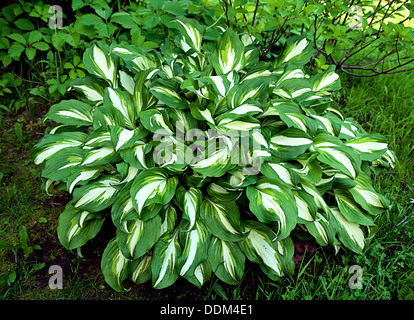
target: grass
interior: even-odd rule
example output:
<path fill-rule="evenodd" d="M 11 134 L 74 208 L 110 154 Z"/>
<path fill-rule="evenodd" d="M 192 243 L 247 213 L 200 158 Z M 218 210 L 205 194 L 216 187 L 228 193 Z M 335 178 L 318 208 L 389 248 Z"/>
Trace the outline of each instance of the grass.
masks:
<path fill-rule="evenodd" d="M 131 285 L 132 289 L 126 293 L 116 293 L 106 284 L 100 271 L 100 258 L 106 242 L 112 235 L 100 234 L 82 249 L 83 259 L 74 252 L 68 252 L 60 245 L 56 235 L 57 219 L 68 200 L 64 193 L 57 192 L 50 198 L 40 191 L 39 169 L 30 161 L 30 152 L 33 146 L 40 138 L 45 129 L 41 121 L 35 120 L 45 110 L 22 110 L 17 114 L 3 114 L 0 120 L 0 147 L 2 151 L 0 155 L 0 239 L 0 299 L 75 299 L 226 299 L 294 300 L 301 299 L 317 300 L 324 299 L 350 300 L 355 299 L 378 300 L 410 297 L 414 295 L 413 275 L 414 265 L 413 235 L 414 225 L 413 205 L 409 200 L 414 197 L 413 173 L 414 169 L 414 98 L 411 91 L 414 86 L 414 73 L 407 73 L 367 78 L 353 78 L 342 76 L 343 86 L 338 98 L 345 114 L 354 117 L 368 132 L 379 132 L 387 138 L 398 159 L 397 168 L 376 175 L 373 180 L 375 188 L 390 200 L 393 208 L 376 218 L 376 234 L 367 245 L 363 256 L 358 256 L 342 249 L 336 254 L 332 248 L 318 246 L 310 241 L 305 246 L 296 244 L 295 255 L 296 265 L 295 274 L 275 282 L 268 280 L 257 267 L 249 264 L 242 282 L 237 286 L 226 285 L 214 278 L 200 290 L 183 280 L 179 280 L 174 286 L 161 290 L 152 289 L 149 282 L 139 286 Z M 48 286 L 50 266 L 56 264 L 63 268 L 63 290 L 51 290 Z M 362 288 L 353 290 L 349 286 L 349 281 L 354 279 L 357 274 L 348 272 L 353 264 L 361 267 Z M 32 252 L 25 256 L 20 234 L 21 225 L 25 227 L 28 233 L 27 246 L 35 248 Z M 17 139 L 14 127 L 18 121 L 23 129 L 23 140 Z"/>

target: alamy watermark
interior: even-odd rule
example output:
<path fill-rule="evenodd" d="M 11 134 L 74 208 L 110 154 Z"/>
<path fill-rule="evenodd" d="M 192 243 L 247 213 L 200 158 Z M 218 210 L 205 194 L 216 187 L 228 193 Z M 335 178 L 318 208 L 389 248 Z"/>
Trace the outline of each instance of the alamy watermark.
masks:
<path fill-rule="evenodd" d="M 352 5 L 349 9 L 349 14 L 348 25 L 350 28 L 351 29 L 362 29 L 363 15 L 362 7 L 358 5 Z"/>
<path fill-rule="evenodd" d="M 259 129 L 254 129 L 246 131 L 238 130 L 221 130 L 209 129 L 204 131 L 197 128 L 187 130 L 183 130 L 183 125 L 179 120 L 176 124 L 176 129 L 175 133 L 162 129 L 156 131 L 153 136 L 153 140 L 155 146 L 153 154 L 154 162 L 161 167 L 172 164 L 177 165 L 192 165 L 198 167 L 208 167 L 215 164 L 234 164 L 240 166 L 244 175 L 255 175 L 260 173 L 261 156 L 266 155 L 271 156 L 268 152 L 262 149 L 262 147 L 264 139 Z"/>
<path fill-rule="evenodd" d="M 348 273 L 353 274 L 350 278 L 348 282 L 349 288 L 353 290 L 358 289 L 362 289 L 363 287 L 363 282 L 362 284 L 363 276 L 363 269 L 361 266 L 357 265 L 351 265 L 353 266 L 349 267 Z"/>
<path fill-rule="evenodd" d="M 61 266 L 57 265 L 51 265 L 49 269 L 48 273 L 53 275 L 49 278 L 48 286 L 49 284 L 49 288 L 53 290 L 58 289 L 63 289 L 63 271 Z"/>
<path fill-rule="evenodd" d="M 62 29 L 63 27 L 63 10 L 61 6 L 59 5 L 52 5 L 49 9 L 49 13 L 53 13 L 53 16 L 49 19 L 48 24 L 50 28 L 54 30 L 57 29 Z"/>

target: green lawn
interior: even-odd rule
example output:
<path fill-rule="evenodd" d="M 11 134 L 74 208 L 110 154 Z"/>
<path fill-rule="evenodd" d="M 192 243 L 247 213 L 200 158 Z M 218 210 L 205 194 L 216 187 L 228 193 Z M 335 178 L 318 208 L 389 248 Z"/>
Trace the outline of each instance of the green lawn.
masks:
<path fill-rule="evenodd" d="M 272 282 L 253 266 L 249 265 L 242 282 L 237 286 L 226 285 L 214 278 L 200 290 L 184 280 L 180 280 L 170 288 L 159 290 L 152 289 L 150 283 L 139 286 L 131 285 L 131 291 L 122 294 L 115 292 L 106 284 L 100 271 L 100 257 L 104 248 L 102 244 L 112 237 L 111 229 L 103 229 L 100 234 L 82 249 L 82 259 L 74 252 L 69 252 L 60 245 L 56 235 L 57 219 L 69 199 L 61 192 L 57 191 L 50 197 L 41 192 L 40 170 L 30 161 L 30 153 L 33 146 L 41 137 L 45 129 L 41 121 L 37 120 L 49 106 L 43 101 L 37 101 L 38 105 L 34 118 L 25 110 L 16 115 L 4 113 L 0 116 L 0 178 L 0 257 L 0 299 L 176 299 L 290 299 L 386 299 L 411 297 L 414 293 L 414 253 L 413 248 L 414 204 L 409 202 L 414 196 L 413 174 L 414 170 L 414 98 L 411 91 L 414 86 L 414 72 L 368 78 L 351 78 L 342 76 L 343 88 L 337 96 L 340 105 L 347 116 L 356 118 L 366 130 L 383 134 L 398 157 L 398 164 L 395 169 L 378 174 L 373 178 L 375 188 L 390 200 L 393 208 L 376 218 L 376 234 L 367 245 L 363 257 L 341 249 L 336 255 L 332 248 L 321 248 L 313 242 L 295 245 L 296 270 L 293 277 L 287 277 L 278 282 Z M 52 290 L 47 286 L 50 278 L 48 271 L 51 265 L 60 265 L 63 270 L 63 290 Z M 362 288 L 352 290 L 347 283 L 357 273 L 348 273 L 353 264 L 361 267 Z M 15 123 L 20 123 L 23 130 L 23 138 L 20 142 L 15 130 Z M 2 104 L 6 104 L 8 99 L 3 99 Z"/>

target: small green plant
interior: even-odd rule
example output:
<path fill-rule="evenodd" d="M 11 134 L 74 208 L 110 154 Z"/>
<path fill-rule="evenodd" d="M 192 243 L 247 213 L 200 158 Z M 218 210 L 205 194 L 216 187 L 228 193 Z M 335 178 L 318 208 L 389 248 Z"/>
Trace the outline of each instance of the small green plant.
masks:
<path fill-rule="evenodd" d="M 414 40 L 413 31 L 414 5 L 412 1 L 401 1 L 397 0 L 389 1 L 345 1 L 334 0 L 322 1 L 318 0 L 304 1 L 293 0 L 273 1 L 247 0 L 243 1 L 228 1 L 200 0 L 217 19 L 225 20 L 229 27 L 245 30 L 263 42 L 263 55 L 267 55 L 284 44 L 290 35 L 303 35 L 313 43 L 315 51 L 310 63 L 320 68 L 327 68 L 329 64 L 335 65 L 337 69 L 354 76 L 360 77 L 365 76 L 369 77 L 384 74 L 390 74 L 414 69 L 409 65 L 414 61 L 413 56 Z"/>
<path fill-rule="evenodd" d="M 332 98 L 332 93 L 340 88 L 340 80 L 333 67 L 313 75 L 304 67 L 313 55 L 313 47 L 305 37 L 292 37 L 273 60 L 260 55 L 263 49 L 249 34 L 239 34 L 220 25 L 205 26 L 195 20 L 178 16 L 168 28 L 169 36 L 159 48 L 154 49 L 119 43 L 93 45 L 84 52 L 83 63 L 90 75 L 74 81 L 71 86 L 83 94 L 84 99 L 62 101 L 52 106 L 45 117 L 58 123 L 32 150 L 33 162 L 41 167 L 46 190 L 53 185 L 65 188 L 73 197 L 59 218 L 58 235 L 60 242 L 68 249 L 77 249 L 96 236 L 108 216 L 113 221 L 115 235 L 103 252 L 101 267 L 106 280 L 114 290 L 125 291 L 123 281 L 128 278 L 138 284 L 151 279 L 155 289 L 170 286 L 181 276 L 200 287 L 214 275 L 228 284 L 238 284 L 242 278 L 247 260 L 259 264 L 262 271 L 273 281 L 294 272 L 292 236 L 301 239 L 314 238 L 318 244 L 346 248 L 360 254 L 364 249 L 366 239 L 373 236 L 374 217 L 390 207 L 388 201 L 373 189 L 370 178 L 372 169 L 393 166 L 395 158 L 382 135 L 366 133 L 353 119 L 344 117 Z"/>
<path fill-rule="evenodd" d="M 41 263 L 33 262 L 27 260 L 34 250 L 39 250 L 42 248 L 38 245 L 29 245 L 30 240 L 25 226 L 20 226 L 19 231 L 19 239 L 18 243 L 9 244 L 6 242 L 0 240 L 0 250 L 12 250 L 14 257 L 14 261 L 17 267 L 19 263 L 22 269 L 14 268 L 8 272 L 0 274 L 0 284 L 7 283 L 9 287 L 17 280 L 18 275 L 23 276 L 28 276 L 41 269 L 45 266 L 45 263 Z M 18 258 L 18 254 L 19 250 L 23 250 L 23 259 Z"/>

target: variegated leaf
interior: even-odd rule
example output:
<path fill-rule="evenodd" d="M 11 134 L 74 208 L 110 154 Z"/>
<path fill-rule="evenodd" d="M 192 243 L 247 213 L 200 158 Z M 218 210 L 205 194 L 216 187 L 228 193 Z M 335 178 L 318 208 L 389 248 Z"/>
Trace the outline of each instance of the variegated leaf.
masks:
<path fill-rule="evenodd" d="M 101 170 L 99 167 L 95 167 L 89 168 L 78 167 L 73 169 L 69 177 L 67 178 L 67 182 L 66 182 L 69 193 L 72 193 L 74 188 L 78 185 L 83 185 L 87 183 L 92 180 L 96 179 L 99 175 Z"/>
<path fill-rule="evenodd" d="M 152 283 L 153 287 L 157 289 L 161 289 L 171 285 L 177 280 L 179 273 L 178 260 L 182 253 L 182 250 L 178 241 L 178 230 L 171 234 L 169 233 L 162 236 L 155 246 L 153 252 L 153 257 L 151 265 L 152 277 Z"/>
<path fill-rule="evenodd" d="M 125 279 L 129 277 L 131 272 L 129 268 L 130 261 L 124 257 L 119 249 L 118 245 L 114 237 L 107 245 L 103 253 L 101 261 L 101 269 L 104 276 L 106 282 L 115 290 L 119 292 L 125 292 L 130 290 L 126 289 L 122 284 Z"/>
<path fill-rule="evenodd" d="M 139 116 L 142 124 L 145 128 L 151 132 L 161 134 L 168 134 L 172 135 L 174 131 L 172 126 L 169 121 L 168 114 L 162 110 L 153 109 L 149 109 L 144 111 L 140 112 Z"/>
<path fill-rule="evenodd" d="M 134 260 L 142 256 L 155 245 L 159 237 L 159 232 L 161 225 L 161 219 L 159 215 L 157 215 L 151 219 L 145 221 L 140 219 L 128 220 L 128 228 L 127 226 L 128 233 L 122 231 L 118 229 L 116 237 L 119 248 L 124 256 L 129 259 Z"/>
<path fill-rule="evenodd" d="M 286 183 L 287 184 L 291 185 L 295 185 L 299 182 L 300 178 L 298 174 L 290 167 L 288 163 L 278 163 L 266 162 L 261 165 L 260 171 L 267 177 L 273 179 L 279 179 Z"/>
<path fill-rule="evenodd" d="M 88 211 L 76 209 L 72 204 L 68 204 L 65 209 L 60 215 L 57 231 L 60 243 L 67 249 L 74 249 L 83 246 L 86 242 L 95 237 L 103 225 L 104 219 L 101 215 L 97 216 Z M 88 216 L 93 216 L 93 219 L 88 218 Z"/>
<path fill-rule="evenodd" d="M 361 160 L 372 161 L 380 158 L 388 149 L 388 145 L 385 138 L 378 134 L 370 134 L 370 135 L 359 137 L 355 139 L 347 141 L 345 144 L 349 146 L 358 151 L 360 156 Z"/>
<path fill-rule="evenodd" d="M 181 97 L 178 91 L 178 89 L 174 82 L 160 79 L 151 83 L 149 89 L 152 94 L 163 104 L 169 107 L 174 108 L 183 109 L 188 108 L 189 104 L 187 100 Z"/>
<path fill-rule="evenodd" d="M 331 208 L 331 211 L 337 223 L 338 233 L 338 238 L 346 247 L 359 254 L 363 253 L 362 251 L 365 245 L 365 237 L 363 232 L 358 224 L 348 221 L 340 211 L 336 208 Z"/>
<path fill-rule="evenodd" d="M 88 126 L 92 125 L 93 121 L 92 116 L 92 108 L 89 104 L 76 100 L 63 100 L 57 104 L 53 105 L 50 109 L 45 117 L 56 122 L 61 123 L 66 125 L 83 126 Z"/>
<path fill-rule="evenodd" d="M 70 82 L 70 86 L 69 90 L 72 88 L 83 93 L 88 100 L 95 102 L 96 105 L 102 103 L 104 94 L 104 89 L 106 85 L 105 80 L 98 81 L 96 78 L 88 77 L 78 78 Z"/>
<path fill-rule="evenodd" d="M 174 195 L 178 184 L 178 178 L 174 176 L 169 177 L 165 170 L 160 168 L 153 168 L 140 172 L 133 182 L 130 192 L 133 206 L 137 211 L 139 215 L 142 212 L 143 208 L 151 204 L 156 203 L 164 205 L 170 202 Z"/>
<path fill-rule="evenodd" d="M 329 68 L 322 73 L 316 75 L 312 78 L 313 84 L 312 90 L 315 92 L 324 91 L 336 91 L 340 89 L 341 87 L 339 76 L 335 71 L 335 66 L 330 66 Z"/>
<path fill-rule="evenodd" d="M 148 158 L 147 154 L 152 150 L 152 144 L 146 144 L 142 141 L 136 141 L 134 145 L 126 149 L 120 150 L 120 155 L 125 162 L 139 169 L 147 169 L 153 166 L 152 164 L 154 163 L 153 157 L 150 153 Z"/>
<path fill-rule="evenodd" d="M 211 264 L 209 260 L 205 260 L 197 266 L 192 274 L 188 273 L 187 274 L 186 279 L 195 285 L 200 288 L 211 278 L 212 273 L 212 269 Z"/>
<path fill-rule="evenodd" d="M 313 141 L 311 136 L 304 131 L 293 127 L 284 130 L 277 134 L 271 137 L 271 141 L 270 150 L 274 159 L 280 161 L 285 161 L 293 159 L 302 154 L 312 145 Z"/>
<path fill-rule="evenodd" d="M 73 199 L 74 207 L 82 210 L 86 210 L 92 212 L 97 212 L 107 208 L 112 205 L 113 202 L 118 191 L 115 186 L 120 180 L 115 176 L 110 175 L 106 175 L 88 184 L 75 189 L 73 193 Z"/>
<path fill-rule="evenodd" d="M 217 277 L 225 283 L 234 285 L 240 282 L 244 272 L 245 264 L 245 256 L 241 250 L 237 242 L 233 242 L 227 241 L 222 240 L 213 236 L 211 242 L 208 255 L 209 255 L 211 264 L 212 270 Z"/>
<path fill-rule="evenodd" d="M 194 228 L 190 231 L 189 227 L 184 225 L 185 229 L 182 233 L 183 237 L 183 249 L 179 264 L 181 265 L 180 275 L 186 277 L 193 275 L 200 263 L 207 259 L 208 255 L 208 250 L 210 242 L 210 234 L 204 225 L 202 221 L 196 221 Z"/>
<path fill-rule="evenodd" d="M 352 196 L 348 191 L 341 189 L 334 189 L 334 193 L 336 201 L 338 205 L 338 208 L 342 215 L 349 221 L 356 224 L 372 226 L 375 225 L 372 219 L 354 200 Z"/>
<path fill-rule="evenodd" d="M 81 165 L 84 166 L 90 167 L 100 165 L 104 165 L 104 164 L 117 162 L 120 160 L 120 156 L 112 147 L 104 146 L 103 147 L 90 149 L 85 150 L 83 161 Z"/>
<path fill-rule="evenodd" d="M 181 34 L 184 38 L 185 46 L 183 44 L 183 48 L 186 48 L 186 46 L 195 50 L 198 52 L 201 52 L 202 40 L 203 33 L 204 31 L 200 24 L 196 20 L 183 17 L 179 17 L 173 21 L 176 22 Z M 188 50 L 183 51 L 189 51 Z"/>
<path fill-rule="evenodd" d="M 269 94 L 268 90 L 269 86 L 269 80 L 265 78 L 256 78 L 247 80 L 240 84 L 237 84 L 232 87 L 227 96 L 227 102 L 231 110 L 243 105 L 244 104 L 249 103 L 249 99 L 253 99 L 250 101 L 258 101 L 261 105 L 265 103 L 267 99 Z"/>
<path fill-rule="evenodd" d="M 45 178 L 50 179 L 54 181 L 58 181 L 65 182 L 71 174 L 72 170 L 76 169 L 82 162 L 84 151 L 80 148 L 67 148 L 62 150 L 57 154 L 56 154 L 46 161 L 44 169 L 42 172 L 42 177 Z"/>
<path fill-rule="evenodd" d="M 126 72 L 122 70 L 119 70 L 118 75 L 119 73 L 119 81 L 121 85 L 126 91 L 132 95 L 134 95 L 135 86 L 135 82 L 133 77 Z"/>
<path fill-rule="evenodd" d="M 84 149 L 89 150 L 94 149 L 92 148 L 108 147 L 112 147 L 113 145 L 112 141 L 111 140 L 110 132 L 107 128 L 103 127 L 99 127 L 99 128 L 90 133 L 84 145 Z"/>
<path fill-rule="evenodd" d="M 40 165 L 46 160 L 50 158 L 61 150 L 68 148 L 77 148 L 82 146 L 86 139 L 87 135 L 83 133 L 79 132 L 63 132 L 65 133 L 51 134 L 47 135 L 38 143 L 34 147 L 32 151 L 32 159 L 36 165 Z"/>
<path fill-rule="evenodd" d="M 145 254 L 144 256 L 131 262 L 129 266 L 132 273 L 130 276 L 131 281 L 138 285 L 143 283 L 151 279 L 151 268 L 152 256 L 148 254 Z"/>
<path fill-rule="evenodd" d="M 319 134 L 314 138 L 314 142 L 310 150 L 319 152 L 317 159 L 322 162 L 330 166 L 335 169 L 339 170 L 350 177 L 355 178 L 359 173 L 361 164 L 361 160 L 358 154 L 351 147 L 347 146 L 338 138 L 334 136 L 327 134 Z"/>
<path fill-rule="evenodd" d="M 202 201 L 203 196 L 201 191 L 200 190 L 190 186 L 189 190 L 188 190 L 184 192 L 183 201 L 183 218 L 189 221 L 190 222 L 189 226 L 189 230 L 193 228 L 199 215 L 200 206 Z"/>
<path fill-rule="evenodd" d="M 200 155 L 194 163 L 190 165 L 193 170 L 203 175 L 210 177 L 219 177 L 225 174 L 230 168 L 235 166 L 231 161 L 231 155 L 229 149 L 226 147 L 222 147 L 217 150 L 210 153 L 207 149 Z"/>
<path fill-rule="evenodd" d="M 336 231 L 332 223 L 332 218 L 328 219 L 327 215 L 317 211 L 314 221 L 308 222 L 304 224 L 307 230 L 315 239 L 317 243 L 323 246 L 334 243 L 334 239 Z"/>
<path fill-rule="evenodd" d="M 239 71 L 244 65 L 245 61 L 244 50 L 244 46 L 236 33 L 231 29 L 227 29 L 218 41 L 216 49 L 211 57 L 211 61 L 215 70 L 217 75 L 227 74 L 232 71 Z"/>
<path fill-rule="evenodd" d="M 272 241 L 276 236 L 275 232 L 274 232 L 264 224 L 254 221 L 248 220 L 246 223 L 246 231 L 248 231 L 248 235 L 240 244 L 241 249 L 249 260 L 256 263 L 263 264 L 270 269 L 280 277 L 283 273 L 282 256 L 284 252 L 280 253 L 278 249 L 279 241 Z"/>
<path fill-rule="evenodd" d="M 128 148 L 134 145 L 136 141 L 146 136 L 146 131 L 143 127 L 139 127 L 131 130 L 117 126 L 111 126 L 110 128 L 111 136 L 111 140 L 113 144 L 115 152 Z"/>
<path fill-rule="evenodd" d="M 233 76 L 230 74 L 226 75 L 221 75 L 209 76 L 201 78 L 200 81 L 210 84 L 213 88 L 216 93 L 223 97 L 226 97 L 229 90 L 233 87 L 234 83 Z"/>
<path fill-rule="evenodd" d="M 200 209 L 200 215 L 209 231 L 215 236 L 226 241 L 238 241 L 244 238 L 245 236 L 243 228 L 241 224 L 239 209 L 236 203 L 233 201 L 224 202 L 216 200 L 205 198 Z"/>
<path fill-rule="evenodd" d="M 278 57 L 277 61 L 277 65 L 289 62 L 303 65 L 309 61 L 313 53 L 313 49 L 310 41 L 303 37 L 298 39 L 294 37 L 292 37 L 287 40 L 286 46 L 283 51 Z"/>
<path fill-rule="evenodd" d="M 111 86 L 116 87 L 117 85 L 117 77 L 116 79 L 117 71 L 117 67 L 107 51 L 105 51 L 96 45 L 95 45 L 87 49 L 86 50 L 83 57 L 83 62 L 88 72 L 101 78 L 107 81 Z"/>
<path fill-rule="evenodd" d="M 121 117 L 127 128 L 132 129 L 136 128 L 136 121 L 138 110 L 136 106 L 133 102 L 132 97 L 129 93 L 122 91 L 119 89 L 114 89 L 109 87 L 105 89 L 105 93 L 104 97 L 103 102 L 106 107 L 111 109 Z"/>
<path fill-rule="evenodd" d="M 298 211 L 295 198 L 292 192 L 288 186 L 280 180 L 272 179 L 261 179 L 253 186 L 248 186 L 246 190 L 246 194 L 250 202 L 249 205 L 251 211 L 258 219 L 260 221 L 264 223 L 269 223 L 273 221 L 278 221 L 279 229 L 277 235 L 277 239 L 280 240 L 286 238 L 294 228 L 296 226 Z"/>
<path fill-rule="evenodd" d="M 348 190 L 351 194 L 356 202 L 364 209 L 371 214 L 376 215 L 380 213 L 389 208 L 389 201 L 383 196 L 379 194 L 373 189 L 372 184 L 369 177 L 365 173 L 361 172 L 353 181 L 357 183 L 356 186 Z"/>

